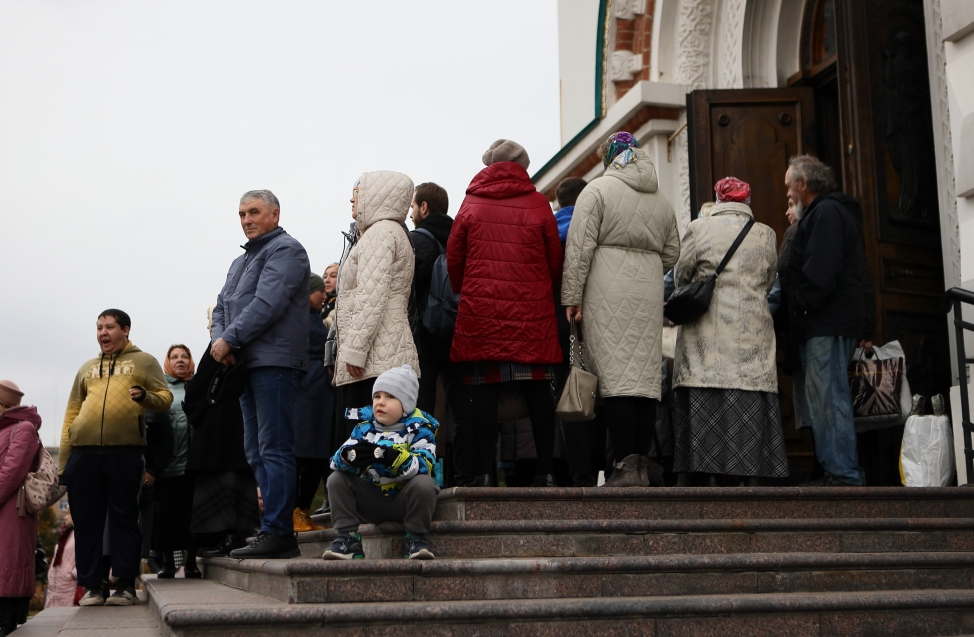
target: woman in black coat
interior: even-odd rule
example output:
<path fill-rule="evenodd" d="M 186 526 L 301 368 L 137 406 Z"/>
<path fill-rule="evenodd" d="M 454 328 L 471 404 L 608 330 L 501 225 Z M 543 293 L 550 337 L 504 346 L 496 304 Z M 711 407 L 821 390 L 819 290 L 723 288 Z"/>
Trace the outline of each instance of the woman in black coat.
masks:
<path fill-rule="evenodd" d="M 226 367 L 214 360 L 207 348 L 199 363 L 198 371 L 186 386 L 184 410 L 193 432 L 185 471 L 195 477 L 195 487 L 191 531 L 202 547 L 209 544 L 210 548 L 198 551 L 200 557 L 219 557 L 245 545 L 244 538 L 260 525 L 256 478 L 246 461 L 243 442 L 243 421 L 239 401 L 246 380 L 244 370 L 238 366 Z M 216 388 L 211 389 L 218 374 L 220 378 Z"/>

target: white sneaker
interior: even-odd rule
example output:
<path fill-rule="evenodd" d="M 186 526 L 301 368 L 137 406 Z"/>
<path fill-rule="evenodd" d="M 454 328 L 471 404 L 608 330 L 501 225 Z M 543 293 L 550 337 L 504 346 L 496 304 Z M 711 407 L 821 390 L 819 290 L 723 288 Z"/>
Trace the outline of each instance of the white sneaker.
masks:
<path fill-rule="evenodd" d="M 88 588 L 83 596 L 79 601 L 79 606 L 102 606 L 106 604 L 106 601 L 99 586 L 99 588 Z"/>
<path fill-rule="evenodd" d="M 140 601 L 134 589 L 130 587 L 120 587 L 103 603 L 107 606 L 128 606 L 140 604 Z"/>

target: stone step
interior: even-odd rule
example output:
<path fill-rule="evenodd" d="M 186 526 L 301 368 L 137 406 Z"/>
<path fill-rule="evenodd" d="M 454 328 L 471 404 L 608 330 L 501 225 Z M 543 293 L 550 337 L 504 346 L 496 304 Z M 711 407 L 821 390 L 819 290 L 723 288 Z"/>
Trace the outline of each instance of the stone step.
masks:
<path fill-rule="evenodd" d="M 431 549 L 438 558 L 581 557 L 680 554 L 809 552 L 841 552 L 974 551 L 974 518 L 872 519 L 836 518 L 830 519 L 633 520 L 558 520 L 434 521 L 429 540 Z M 367 557 L 371 559 L 400 558 L 404 553 L 404 526 L 399 523 L 383 523 L 379 525 L 361 525 L 360 532 Z M 302 557 L 319 558 L 329 546 L 338 532 L 331 529 L 298 534 Z"/>
<path fill-rule="evenodd" d="M 328 635 L 332 637 L 360 637 L 364 634 L 403 637 L 433 632 L 440 637 L 477 635 L 483 637 L 519 635 L 550 636 L 582 635 L 675 637 L 709 635 L 746 635 L 753 637 L 844 636 L 891 636 L 930 637 L 971 633 L 974 626 L 974 590 L 908 590 L 892 592 L 854 592 L 747 594 L 526 600 L 513 605 L 509 601 L 397 602 L 292 605 L 204 580 L 161 580 L 146 578 L 152 611 L 157 614 L 166 637 L 213 637 L 226 634 L 251 637 Z"/>
<path fill-rule="evenodd" d="M 433 520 L 442 521 L 511 520 L 621 520 L 636 519 L 659 520 L 840 518 L 880 519 L 887 518 L 974 518 L 974 489 L 942 488 L 852 487 L 609 488 L 452 488 L 441 491 Z"/>
<path fill-rule="evenodd" d="M 369 560 L 329 561 L 317 559 L 259 560 L 207 559 L 204 574 L 209 580 L 293 604 L 411 601 L 430 602 L 465 600 L 519 600 L 550 598 L 699 595 L 704 594 L 757 594 L 761 593 L 974 588 L 974 553 L 773 553 L 769 554 L 677 555 L 626 557 L 462 560 Z"/>

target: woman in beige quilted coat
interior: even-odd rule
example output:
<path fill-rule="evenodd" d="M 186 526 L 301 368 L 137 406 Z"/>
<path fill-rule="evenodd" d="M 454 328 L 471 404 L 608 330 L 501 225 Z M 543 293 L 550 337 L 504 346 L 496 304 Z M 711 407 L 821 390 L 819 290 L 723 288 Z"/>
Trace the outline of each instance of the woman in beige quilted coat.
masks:
<path fill-rule="evenodd" d="M 675 264 L 681 251 L 675 211 L 658 191 L 658 177 L 653 163 L 630 134 L 622 132 L 612 135 L 601 147 L 606 172 L 586 186 L 577 200 L 567 238 L 562 294 L 569 316 L 581 321 L 586 363 L 599 380 L 599 392 L 605 401 L 602 416 L 606 419 L 615 457 L 614 469 L 605 486 L 649 486 L 646 470 L 661 387 L 661 342 L 663 311 L 663 275 Z"/>
<path fill-rule="evenodd" d="M 414 188 L 410 178 L 398 172 L 377 171 L 363 174 L 353 190 L 352 215 L 356 222 L 357 241 L 340 268 L 338 288 L 339 292 L 335 311 L 337 350 L 335 384 L 339 389 L 338 403 L 346 409 L 356 409 L 371 405 L 374 379 L 387 370 L 407 364 L 419 372 L 417 352 L 409 324 L 407 310 L 414 269 L 414 256 L 405 224 Z M 355 412 L 348 414 L 344 423 L 345 438 L 358 419 Z"/>
<path fill-rule="evenodd" d="M 716 487 L 718 474 L 743 477 L 749 486 L 757 485 L 759 477 L 781 477 L 789 475 L 781 424 L 776 369 L 776 342 L 767 296 L 774 282 L 777 261 L 775 232 L 768 226 L 755 223 L 717 280 L 709 309 L 701 318 L 679 327 L 674 364 L 674 381 L 676 408 L 674 431 L 675 443 L 674 471 L 680 472 L 680 485 L 702 484 Z M 710 277 L 746 223 L 754 217 L 749 207 L 750 186 L 729 177 L 717 183 L 717 205 L 710 216 L 693 221 L 684 235 L 682 253 L 674 271 L 677 287 Z"/>

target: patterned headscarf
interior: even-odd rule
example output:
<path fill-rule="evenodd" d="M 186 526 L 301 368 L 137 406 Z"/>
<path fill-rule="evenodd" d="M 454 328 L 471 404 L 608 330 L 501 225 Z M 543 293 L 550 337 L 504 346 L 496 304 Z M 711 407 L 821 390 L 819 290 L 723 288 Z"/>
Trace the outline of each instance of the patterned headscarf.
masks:
<path fill-rule="evenodd" d="M 740 202 L 749 205 L 751 201 L 750 198 L 751 190 L 749 184 L 733 177 L 726 177 L 715 184 L 715 191 L 718 203 L 733 202 Z"/>
<path fill-rule="evenodd" d="M 607 169 L 611 163 L 615 168 L 621 168 L 634 158 L 634 154 L 633 149 L 639 147 L 639 143 L 630 132 L 620 131 L 609 136 L 600 148 L 602 156 L 603 164 Z"/>

